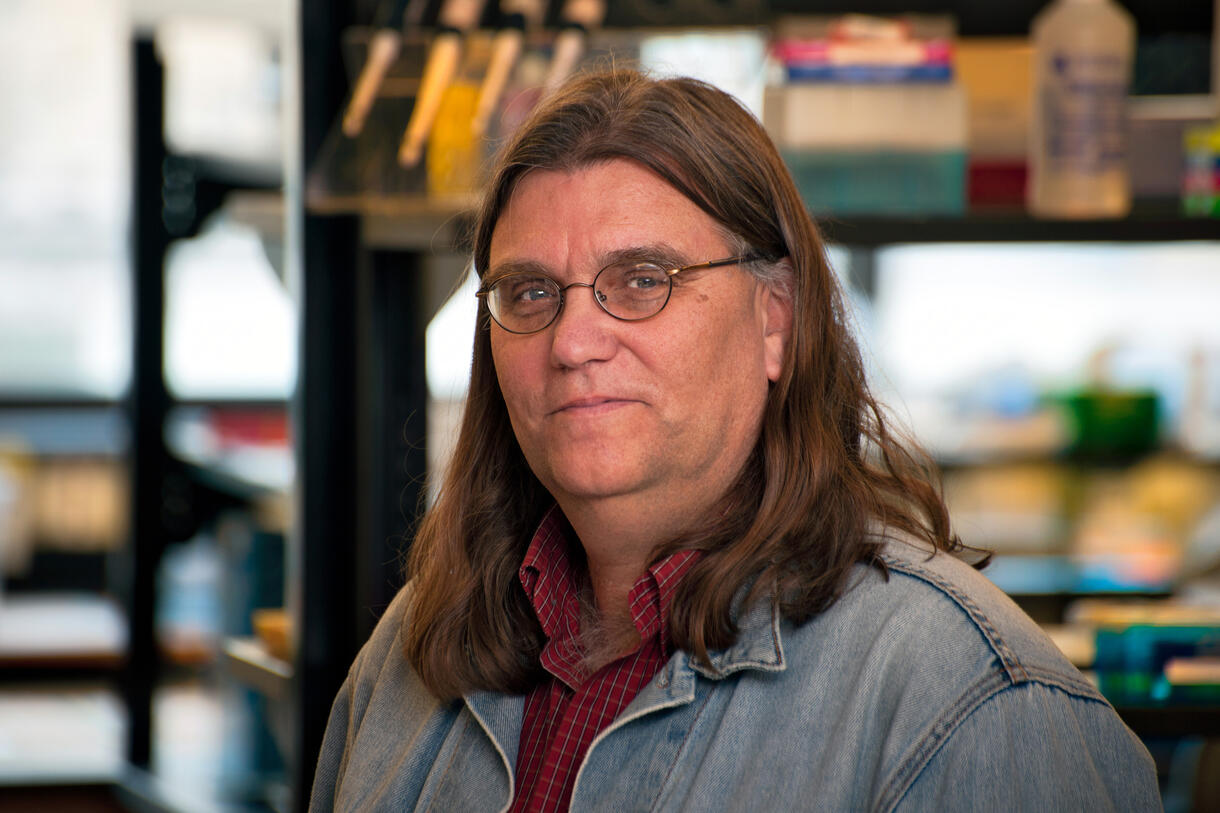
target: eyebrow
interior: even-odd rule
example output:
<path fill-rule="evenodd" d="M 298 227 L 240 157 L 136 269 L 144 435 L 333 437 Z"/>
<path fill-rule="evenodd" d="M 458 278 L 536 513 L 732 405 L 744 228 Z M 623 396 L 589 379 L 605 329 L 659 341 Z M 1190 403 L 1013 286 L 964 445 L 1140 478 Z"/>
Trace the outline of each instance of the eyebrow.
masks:
<path fill-rule="evenodd" d="M 485 274 L 482 278 L 482 287 L 486 288 L 501 279 L 517 274 L 522 274 L 552 277 L 553 275 L 545 265 L 536 261 L 526 260 L 510 260 L 499 264 Z"/>
<path fill-rule="evenodd" d="M 598 261 L 598 269 L 620 262 L 629 261 L 645 261 L 654 262 L 668 269 L 681 267 L 690 263 L 689 258 L 672 246 L 664 243 L 649 244 L 625 247 L 613 250 L 601 255 Z M 555 278 L 557 275 L 543 263 L 533 260 L 510 260 L 495 265 L 483 278 L 483 286 L 489 285 L 505 277 L 516 274 L 540 275 Z"/>

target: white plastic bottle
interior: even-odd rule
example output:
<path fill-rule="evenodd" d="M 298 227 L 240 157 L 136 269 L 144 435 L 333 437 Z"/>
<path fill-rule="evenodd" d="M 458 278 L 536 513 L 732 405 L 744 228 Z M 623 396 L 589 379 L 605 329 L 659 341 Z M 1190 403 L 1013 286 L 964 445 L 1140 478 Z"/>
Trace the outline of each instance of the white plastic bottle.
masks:
<path fill-rule="evenodd" d="M 1055 0 L 1035 17 L 1032 27 L 1034 58 L 1034 91 L 1029 158 L 1028 208 L 1035 216 L 1053 218 L 1093 218 L 1120 217 L 1130 212 L 1131 196 L 1127 160 L 1127 103 L 1135 41 L 1135 25 L 1130 14 L 1111 0 Z"/>

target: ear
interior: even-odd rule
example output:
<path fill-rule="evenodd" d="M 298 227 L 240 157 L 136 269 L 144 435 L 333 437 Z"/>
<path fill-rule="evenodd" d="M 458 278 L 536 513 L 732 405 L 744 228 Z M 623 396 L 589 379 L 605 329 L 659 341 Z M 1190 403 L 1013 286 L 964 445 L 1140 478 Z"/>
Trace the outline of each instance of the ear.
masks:
<path fill-rule="evenodd" d="M 785 258 L 777 264 L 777 270 L 784 272 L 782 280 L 774 284 L 763 284 L 760 304 L 764 335 L 764 359 L 767 376 L 771 382 L 776 382 L 782 373 L 786 349 L 791 337 L 793 318 L 792 286 L 793 274 L 789 258 Z"/>

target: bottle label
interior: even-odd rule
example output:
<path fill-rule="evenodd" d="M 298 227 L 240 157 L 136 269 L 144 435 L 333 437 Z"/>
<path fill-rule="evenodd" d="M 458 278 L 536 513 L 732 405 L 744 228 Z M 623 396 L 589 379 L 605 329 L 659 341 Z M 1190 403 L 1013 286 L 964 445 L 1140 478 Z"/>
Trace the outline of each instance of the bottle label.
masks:
<path fill-rule="evenodd" d="M 1052 170 L 1091 174 L 1102 174 L 1123 168 L 1126 160 L 1126 135 L 1127 65 L 1122 56 L 1115 54 L 1069 54 L 1057 52 L 1051 54 L 1044 68 L 1045 79 L 1039 100 L 1042 110 L 1044 148 L 1043 152 Z"/>

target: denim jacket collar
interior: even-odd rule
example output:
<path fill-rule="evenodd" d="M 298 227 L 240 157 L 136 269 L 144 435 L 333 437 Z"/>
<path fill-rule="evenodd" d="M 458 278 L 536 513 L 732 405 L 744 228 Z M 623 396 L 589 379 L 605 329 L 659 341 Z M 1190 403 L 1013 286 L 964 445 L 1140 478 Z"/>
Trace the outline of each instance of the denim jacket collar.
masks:
<path fill-rule="evenodd" d="M 756 601 L 739 621 L 739 633 L 737 641 L 726 649 L 709 652 L 710 666 L 701 663 L 693 657 L 687 659 L 691 668 L 708 679 L 718 680 L 745 669 L 779 672 L 786 669 L 780 626 L 780 615 L 778 606 L 772 601 Z"/>

